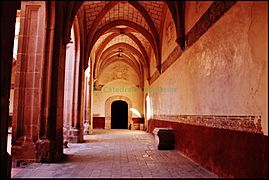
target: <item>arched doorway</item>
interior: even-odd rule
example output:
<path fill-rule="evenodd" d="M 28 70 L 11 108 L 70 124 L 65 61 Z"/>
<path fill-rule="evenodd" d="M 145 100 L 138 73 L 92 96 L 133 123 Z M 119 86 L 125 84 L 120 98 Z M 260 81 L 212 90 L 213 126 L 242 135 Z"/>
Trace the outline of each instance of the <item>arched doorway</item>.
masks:
<path fill-rule="evenodd" d="M 121 101 L 119 100 L 126 102 L 128 106 L 127 105 L 128 119 L 128 123 L 129 125 L 132 119 L 132 111 L 131 113 L 130 108 L 132 108 L 132 103 L 130 99 L 128 97 L 116 95 L 116 96 L 109 97 L 106 101 L 105 104 L 105 129 L 111 129 L 111 115 L 112 115 L 111 111 L 112 103 L 116 101 Z"/>
<path fill-rule="evenodd" d="M 111 104 L 111 129 L 127 129 L 128 127 L 128 105 L 125 101 L 119 100 L 115 101 Z"/>

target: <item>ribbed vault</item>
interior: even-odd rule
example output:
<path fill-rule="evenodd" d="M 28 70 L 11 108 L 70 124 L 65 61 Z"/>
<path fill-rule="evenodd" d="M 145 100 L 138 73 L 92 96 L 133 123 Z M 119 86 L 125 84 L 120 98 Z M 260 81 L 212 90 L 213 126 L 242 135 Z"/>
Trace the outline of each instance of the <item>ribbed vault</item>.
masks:
<path fill-rule="evenodd" d="M 86 49 L 87 57 L 89 57 L 93 66 L 93 77 L 96 81 L 105 68 L 113 62 L 120 61 L 129 65 L 134 69 L 141 81 L 141 86 L 144 82 L 144 79 L 150 80 L 150 63 L 156 64 L 156 68 L 160 73 L 161 61 L 161 50 L 162 22 L 167 10 L 171 10 L 171 6 L 169 3 L 162 1 L 112 1 L 84 1 L 79 11 L 79 12 L 85 16 L 83 18 L 86 25 Z M 156 62 L 151 62 L 152 58 Z"/>

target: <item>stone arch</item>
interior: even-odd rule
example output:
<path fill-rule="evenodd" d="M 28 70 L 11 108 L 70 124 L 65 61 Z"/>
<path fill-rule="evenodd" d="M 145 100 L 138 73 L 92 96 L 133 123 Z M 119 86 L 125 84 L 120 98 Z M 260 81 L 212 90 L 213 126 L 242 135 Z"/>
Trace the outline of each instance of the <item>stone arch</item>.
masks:
<path fill-rule="evenodd" d="M 115 96 L 110 97 L 106 100 L 105 105 L 105 129 L 111 129 L 111 106 L 114 101 L 121 100 L 127 103 L 128 107 L 128 127 L 130 123 L 132 118 L 132 114 L 130 110 L 131 106 L 132 108 L 132 103 L 130 99 L 129 98 L 124 96 L 117 95 Z"/>

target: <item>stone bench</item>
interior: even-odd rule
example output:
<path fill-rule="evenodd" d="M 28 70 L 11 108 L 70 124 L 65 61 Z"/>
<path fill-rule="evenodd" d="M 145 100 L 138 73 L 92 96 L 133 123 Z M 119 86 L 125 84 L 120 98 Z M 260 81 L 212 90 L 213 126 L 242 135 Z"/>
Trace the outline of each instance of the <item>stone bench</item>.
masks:
<path fill-rule="evenodd" d="M 131 124 L 129 129 L 134 130 L 144 130 L 144 124 L 142 123 L 134 123 L 132 124 Z"/>
<path fill-rule="evenodd" d="M 170 150 L 175 149 L 175 133 L 173 129 L 171 128 L 155 128 L 153 132 L 155 139 L 155 143 L 159 151 L 160 150 Z"/>

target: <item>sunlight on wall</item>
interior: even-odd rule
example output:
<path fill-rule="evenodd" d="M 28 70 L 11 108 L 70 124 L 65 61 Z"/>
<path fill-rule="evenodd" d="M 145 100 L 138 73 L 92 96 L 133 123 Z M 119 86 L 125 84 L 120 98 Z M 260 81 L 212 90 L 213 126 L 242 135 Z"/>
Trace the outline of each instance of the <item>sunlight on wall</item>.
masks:
<path fill-rule="evenodd" d="M 152 115 L 151 109 L 151 105 L 149 96 L 147 96 L 146 99 L 146 106 L 147 118 L 146 116 L 147 120 L 151 119 Z"/>
<path fill-rule="evenodd" d="M 90 77 L 90 66 L 88 66 L 88 67 L 85 71 L 85 75 L 86 77 Z"/>
<path fill-rule="evenodd" d="M 15 28 L 15 35 L 14 39 L 13 54 L 13 58 L 16 59 L 17 59 L 18 42 L 18 39 L 20 27 L 20 10 L 17 10 L 17 14 Z"/>
<path fill-rule="evenodd" d="M 130 108 L 130 111 L 134 112 L 132 113 L 139 117 L 142 117 L 138 110 L 134 108 Z"/>

